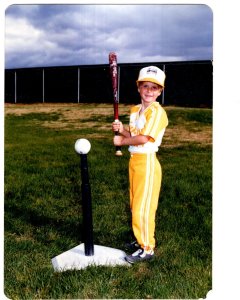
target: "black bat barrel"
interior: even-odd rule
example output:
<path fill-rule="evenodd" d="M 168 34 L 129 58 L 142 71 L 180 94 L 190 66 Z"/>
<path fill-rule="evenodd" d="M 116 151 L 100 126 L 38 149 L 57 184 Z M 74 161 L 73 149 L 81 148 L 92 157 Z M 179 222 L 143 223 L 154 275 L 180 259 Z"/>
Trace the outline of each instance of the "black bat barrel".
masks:
<path fill-rule="evenodd" d="M 94 256 L 93 231 L 92 210 L 91 191 L 89 181 L 88 169 L 87 154 L 82 154 L 80 155 L 81 159 L 81 173 L 82 183 L 81 187 L 82 193 L 82 197 L 83 219 L 84 240 L 85 256 Z"/>

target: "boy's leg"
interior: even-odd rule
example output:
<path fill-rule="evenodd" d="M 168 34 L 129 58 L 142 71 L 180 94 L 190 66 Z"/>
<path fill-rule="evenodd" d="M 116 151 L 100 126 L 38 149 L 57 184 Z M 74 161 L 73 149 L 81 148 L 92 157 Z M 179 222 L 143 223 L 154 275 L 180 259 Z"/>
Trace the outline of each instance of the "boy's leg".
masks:
<path fill-rule="evenodd" d="M 158 205 L 158 201 L 161 183 L 161 167 L 157 159 L 155 154 L 133 154 L 131 157 L 129 166 L 130 192 L 130 205 L 132 212 L 132 225 L 134 234 L 140 246 L 146 250 L 154 249 L 155 245 L 155 240 L 154 236 L 155 230 L 155 218 L 156 210 Z"/>

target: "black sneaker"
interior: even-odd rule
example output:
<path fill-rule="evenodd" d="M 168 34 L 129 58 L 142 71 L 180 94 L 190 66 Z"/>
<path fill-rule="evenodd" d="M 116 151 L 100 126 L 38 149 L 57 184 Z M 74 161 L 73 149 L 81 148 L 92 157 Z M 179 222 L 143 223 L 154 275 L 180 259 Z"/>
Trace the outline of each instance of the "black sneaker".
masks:
<path fill-rule="evenodd" d="M 149 253 L 148 254 L 145 250 L 140 248 L 140 249 L 137 250 L 137 251 L 130 255 L 127 255 L 125 258 L 126 261 L 132 264 L 134 264 L 134 263 L 143 261 L 152 259 L 154 256 L 154 252 L 153 250 Z"/>
<path fill-rule="evenodd" d="M 136 250 L 141 248 L 139 244 L 138 245 L 137 241 L 134 241 L 130 243 L 126 243 L 125 246 L 126 250 L 135 251 L 136 251 Z"/>

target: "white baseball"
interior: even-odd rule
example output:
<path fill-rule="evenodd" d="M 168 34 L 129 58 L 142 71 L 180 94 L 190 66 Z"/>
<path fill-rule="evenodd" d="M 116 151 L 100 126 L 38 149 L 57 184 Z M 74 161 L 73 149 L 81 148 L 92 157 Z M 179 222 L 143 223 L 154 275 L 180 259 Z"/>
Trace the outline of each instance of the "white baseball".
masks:
<path fill-rule="evenodd" d="M 81 138 L 82 139 L 78 139 L 75 143 L 75 151 L 79 154 L 86 154 L 90 151 L 91 147 L 91 145 L 89 141 L 87 139 Z"/>

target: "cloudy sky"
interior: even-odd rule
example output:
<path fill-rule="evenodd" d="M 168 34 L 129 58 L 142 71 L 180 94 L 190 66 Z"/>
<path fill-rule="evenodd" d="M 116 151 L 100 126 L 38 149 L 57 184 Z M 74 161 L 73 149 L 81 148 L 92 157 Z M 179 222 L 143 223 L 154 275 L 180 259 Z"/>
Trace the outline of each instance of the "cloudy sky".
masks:
<path fill-rule="evenodd" d="M 213 41 L 213 15 L 211 9 L 205 5 L 142 5 L 138 4 L 130 5 L 99 5 L 81 5 L 54 5 L 43 4 L 39 5 L 10 5 L 5 12 L 5 68 L 13 68 L 43 66 L 56 66 L 90 64 L 103 64 L 108 63 L 108 52 L 113 51 L 118 52 L 118 63 L 195 60 L 211 60 L 213 55 L 212 45 Z"/>

